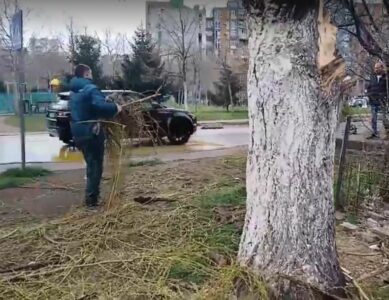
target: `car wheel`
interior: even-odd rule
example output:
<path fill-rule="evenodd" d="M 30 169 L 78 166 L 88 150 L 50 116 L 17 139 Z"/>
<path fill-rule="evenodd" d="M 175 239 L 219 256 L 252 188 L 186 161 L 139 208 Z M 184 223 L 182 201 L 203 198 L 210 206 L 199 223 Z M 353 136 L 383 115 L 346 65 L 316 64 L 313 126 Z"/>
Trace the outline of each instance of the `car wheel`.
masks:
<path fill-rule="evenodd" d="M 183 145 L 187 143 L 189 141 L 190 137 L 190 133 L 185 133 L 187 134 L 182 134 L 177 136 L 173 135 L 169 135 L 168 138 L 171 144 L 176 145 Z"/>
<path fill-rule="evenodd" d="M 187 120 L 183 118 L 174 118 L 170 124 L 168 138 L 171 144 L 176 145 L 182 145 L 186 144 L 189 140 L 192 132 L 193 132 L 193 124 L 192 124 Z"/>

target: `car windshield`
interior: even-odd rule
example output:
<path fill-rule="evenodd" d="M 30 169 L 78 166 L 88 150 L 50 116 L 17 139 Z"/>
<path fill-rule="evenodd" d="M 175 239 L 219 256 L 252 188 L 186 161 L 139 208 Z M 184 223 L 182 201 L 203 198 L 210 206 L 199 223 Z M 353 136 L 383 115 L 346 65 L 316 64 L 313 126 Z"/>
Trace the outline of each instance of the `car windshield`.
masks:
<path fill-rule="evenodd" d="M 57 101 L 68 101 L 70 97 L 70 95 L 68 94 L 58 94 L 57 99 Z"/>

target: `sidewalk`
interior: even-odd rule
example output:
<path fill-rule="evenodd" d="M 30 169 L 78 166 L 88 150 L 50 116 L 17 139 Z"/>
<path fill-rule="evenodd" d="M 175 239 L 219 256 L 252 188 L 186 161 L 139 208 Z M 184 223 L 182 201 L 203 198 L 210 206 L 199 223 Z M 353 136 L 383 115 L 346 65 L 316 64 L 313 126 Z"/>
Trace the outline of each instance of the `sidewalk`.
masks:
<path fill-rule="evenodd" d="M 385 132 L 382 122 L 379 122 L 380 139 L 375 140 L 371 140 L 367 139 L 372 133 L 370 127 L 370 123 L 369 119 L 357 119 L 352 121 L 352 125 L 356 126 L 357 130 L 357 134 L 349 134 L 348 150 L 367 151 L 383 151 L 385 147 L 389 146 L 389 140 L 386 139 Z M 336 140 L 336 146 L 341 147 L 343 141 L 346 123 L 344 122 L 339 125 L 339 128 L 337 129 Z"/>
<path fill-rule="evenodd" d="M 19 132 L 19 128 L 12 126 L 9 125 L 5 123 L 6 116 L 0 116 L 0 135 L 10 135 L 17 134 Z"/>
<path fill-rule="evenodd" d="M 225 148 L 214 150 L 199 151 L 178 153 L 176 152 L 160 154 L 156 154 L 145 156 L 135 156 L 130 158 L 127 162 L 123 162 L 123 164 L 127 164 L 131 161 L 138 162 L 140 161 L 155 160 L 157 159 L 163 162 L 169 162 L 185 160 L 194 160 L 204 158 L 213 158 L 243 153 L 247 151 L 247 146 L 237 146 L 230 148 Z M 40 167 L 52 171 L 59 171 L 80 170 L 85 168 L 85 163 L 73 163 L 65 162 L 61 163 L 51 162 L 37 162 L 35 163 L 28 163 L 27 166 L 32 167 Z M 12 163 L 10 164 L 0 164 L 0 173 L 5 171 L 11 168 L 20 168 L 20 163 Z"/>

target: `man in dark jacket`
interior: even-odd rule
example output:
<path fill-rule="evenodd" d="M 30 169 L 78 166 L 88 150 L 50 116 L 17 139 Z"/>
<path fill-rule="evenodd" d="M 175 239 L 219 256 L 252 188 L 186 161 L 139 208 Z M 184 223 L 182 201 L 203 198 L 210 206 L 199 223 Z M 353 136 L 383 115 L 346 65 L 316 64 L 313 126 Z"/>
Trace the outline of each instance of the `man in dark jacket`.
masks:
<path fill-rule="evenodd" d="M 105 97 L 92 82 L 93 77 L 90 67 L 80 64 L 75 69 L 75 76 L 70 83 L 71 94 L 70 98 L 71 118 L 71 128 L 74 139 L 76 145 L 82 152 L 87 165 L 87 183 L 85 200 L 87 207 L 92 208 L 97 206 L 100 193 L 100 183 L 103 171 L 104 149 L 105 135 L 98 120 L 112 118 L 121 111 L 121 107 L 113 103 L 105 101 Z"/>
<path fill-rule="evenodd" d="M 367 87 L 367 95 L 369 98 L 371 108 L 372 118 L 371 122 L 373 131 L 372 135 L 368 138 L 372 139 L 379 138 L 378 127 L 378 114 L 381 109 L 385 110 L 385 104 L 387 100 L 387 82 L 385 66 L 382 62 L 376 62 L 374 69 L 374 74 L 371 79 Z"/>

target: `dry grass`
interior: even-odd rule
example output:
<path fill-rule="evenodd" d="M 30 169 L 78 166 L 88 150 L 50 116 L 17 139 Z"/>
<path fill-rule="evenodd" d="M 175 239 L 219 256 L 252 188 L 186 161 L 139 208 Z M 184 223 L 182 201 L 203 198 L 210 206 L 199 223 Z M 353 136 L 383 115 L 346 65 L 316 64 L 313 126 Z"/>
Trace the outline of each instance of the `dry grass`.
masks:
<path fill-rule="evenodd" d="M 249 287 L 257 299 L 266 299 L 267 295 L 264 285 L 260 279 L 238 266 L 235 259 L 239 242 L 245 209 L 244 204 L 245 194 L 244 183 L 245 157 L 230 157 L 222 159 L 208 159 L 191 162 L 179 162 L 159 165 L 126 167 L 126 172 L 122 174 L 123 186 L 118 186 L 118 202 L 110 210 L 96 214 L 88 214 L 81 211 L 62 219 L 45 224 L 3 228 L 0 234 L 0 299 L 214 299 L 229 299 L 235 295 L 237 284 Z M 381 256 L 355 257 L 342 253 L 342 264 L 357 279 L 362 266 L 374 268 L 380 262 Z M 338 236 L 339 250 L 349 250 L 351 243 L 345 232 L 340 232 Z M 368 251 L 368 246 L 363 246 L 358 252 Z M 352 250 L 359 242 L 353 238 Z"/>
<path fill-rule="evenodd" d="M 228 216 L 234 215 L 234 207 L 241 212 L 242 202 L 221 201 L 231 193 L 243 200 L 241 188 L 227 188 L 236 180 L 235 173 L 241 173 L 232 166 L 227 176 L 216 181 L 212 176 L 207 183 L 203 181 L 191 184 L 184 178 L 176 179 L 172 177 L 166 188 L 177 186 L 177 194 L 168 195 L 162 191 L 158 197 L 144 189 L 142 194 L 144 198 L 150 197 L 148 202 L 143 202 L 133 185 L 121 192 L 122 203 L 102 214 L 90 215 L 80 212 L 58 221 L 34 227 L 16 228 L 8 228 L 8 235 L 0 235 L 0 254 L 3 259 L 0 265 L 0 299 L 181 299 L 190 296 L 197 299 L 222 299 L 235 293 L 235 284 L 238 278 L 247 285 L 266 295 L 261 281 L 236 265 L 235 258 L 240 235 L 240 228 L 234 224 Z M 179 166 L 162 166 L 165 173 L 170 175 Z M 211 168 L 215 171 L 226 165 L 226 161 L 221 161 Z M 224 206 L 226 214 L 222 219 L 218 213 Z M 127 178 L 131 178 L 136 172 L 143 173 L 139 170 L 132 170 Z M 240 159 L 227 162 L 240 163 Z M 205 174 L 200 172 L 199 177 Z"/>

